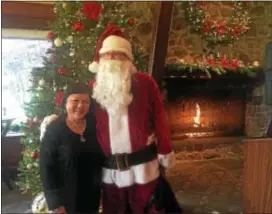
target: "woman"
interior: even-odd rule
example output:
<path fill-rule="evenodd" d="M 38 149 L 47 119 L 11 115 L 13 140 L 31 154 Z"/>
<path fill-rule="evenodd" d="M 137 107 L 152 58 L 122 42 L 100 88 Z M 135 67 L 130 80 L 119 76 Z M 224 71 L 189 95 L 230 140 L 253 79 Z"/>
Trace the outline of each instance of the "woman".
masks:
<path fill-rule="evenodd" d="M 104 154 L 96 138 L 95 117 L 89 109 L 91 100 L 89 95 L 90 93 L 89 89 L 78 85 L 74 85 L 69 87 L 63 99 L 63 112 L 57 119 L 48 125 L 45 135 L 42 139 L 40 153 L 40 172 L 45 196 L 49 210 L 53 210 L 56 213 L 98 213 L 100 200 L 100 188 L 102 167 L 104 160 Z"/>

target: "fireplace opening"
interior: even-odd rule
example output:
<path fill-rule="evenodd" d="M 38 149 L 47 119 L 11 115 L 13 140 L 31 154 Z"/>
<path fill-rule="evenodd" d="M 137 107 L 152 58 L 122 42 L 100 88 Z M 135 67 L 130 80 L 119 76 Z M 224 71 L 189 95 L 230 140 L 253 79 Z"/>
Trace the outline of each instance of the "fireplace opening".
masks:
<path fill-rule="evenodd" d="M 190 82 L 178 79 L 171 79 L 166 81 L 165 82 L 165 87 L 167 91 L 167 98 L 166 107 L 168 119 L 172 134 L 172 140 L 184 139 L 185 138 L 215 137 L 236 136 L 244 136 L 246 99 L 246 94 L 244 90 L 240 90 L 233 88 L 229 88 L 221 87 L 219 88 L 205 87 L 198 84 L 195 86 L 194 81 Z"/>

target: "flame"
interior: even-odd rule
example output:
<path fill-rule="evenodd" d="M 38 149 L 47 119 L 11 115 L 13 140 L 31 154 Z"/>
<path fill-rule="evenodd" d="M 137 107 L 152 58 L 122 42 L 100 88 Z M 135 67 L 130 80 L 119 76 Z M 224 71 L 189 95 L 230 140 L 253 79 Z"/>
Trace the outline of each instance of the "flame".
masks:
<path fill-rule="evenodd" d="M 199 127 L 201 125 L 200 120 L 201 112 L 200 107 L 198 103 L 196 103 L 196 116 L 194 118 L 194 125 L 192 126 L 197 127 Z"/>

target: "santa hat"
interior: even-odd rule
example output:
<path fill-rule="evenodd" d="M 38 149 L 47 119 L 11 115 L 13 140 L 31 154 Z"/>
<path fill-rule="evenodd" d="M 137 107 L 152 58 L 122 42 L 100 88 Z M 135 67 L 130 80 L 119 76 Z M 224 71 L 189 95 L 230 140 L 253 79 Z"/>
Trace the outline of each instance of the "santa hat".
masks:
<path fill-rule="evenodd" d="M 101 35 L 98 41 L 94 55 L 93 61 L 90 65 L 89 68 L 90 71 L 94 72 L 98 70 L 99 60 L 99 58 L 100 54 L 101 54 L 113 51 L 120 52 L 124 53 L 130 60 L 133 60 L 133 55 L 131 43 L 128 40 L 128 39 L 122 31 L 118 26 L 112 24 L 108 24 L 106 29 Z"/>

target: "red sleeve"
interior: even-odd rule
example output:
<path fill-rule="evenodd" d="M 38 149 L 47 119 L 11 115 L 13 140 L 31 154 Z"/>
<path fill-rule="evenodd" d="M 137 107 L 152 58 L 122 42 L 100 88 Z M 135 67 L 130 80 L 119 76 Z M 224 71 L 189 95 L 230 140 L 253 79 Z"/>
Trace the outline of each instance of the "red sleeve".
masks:
<path fill-rule="evenodd" d="M 163 103 L 161 94 L 159 88 L 157 84 L 153 78 L 151 78 L 151 96 L 153 108 L 153 118 L 154 122 L 155 132 L 157 139 L 157 147 L 158 151 L 159 161 L 163 166 L 168 167 L 174 163 L 174 155 L 172 151 L 172 145 L 171 140 L 170 131 L 167 120 L 166 114 Z"/>
<path fill-rule="evenodd" d="M 95 79 L 95 78 L 91 80 L 88 82 L 88 87 L 92 89 L 94 87 Z"/>

